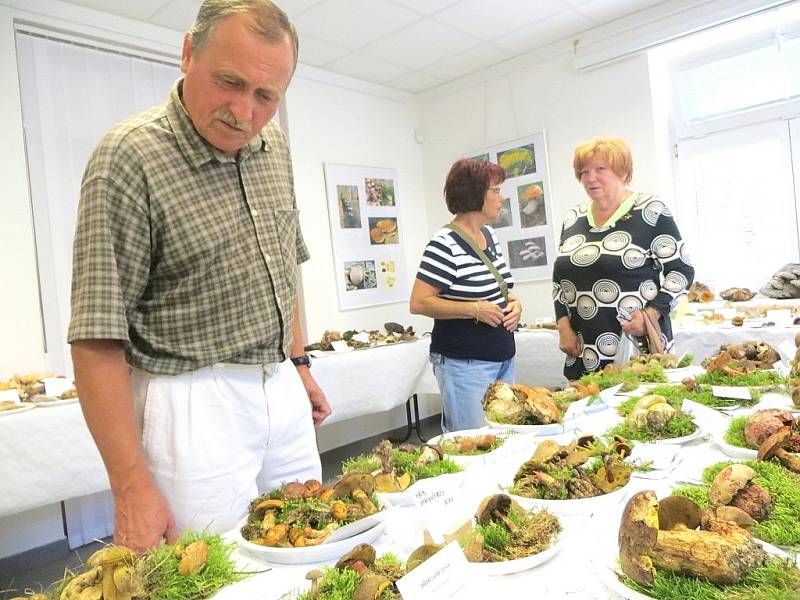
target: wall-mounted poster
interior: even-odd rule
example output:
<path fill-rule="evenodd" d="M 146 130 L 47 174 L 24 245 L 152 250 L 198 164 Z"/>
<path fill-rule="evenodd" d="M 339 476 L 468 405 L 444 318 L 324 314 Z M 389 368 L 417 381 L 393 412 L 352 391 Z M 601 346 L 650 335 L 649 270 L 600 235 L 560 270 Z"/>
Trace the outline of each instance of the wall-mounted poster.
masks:
<path fill-rule="evenodd" d="M 500 216 L 490 224 L 495 230 L 502 244 L 509 266 L 516 281 L 526 281 L 550 278 L 555 254 L 552 207 L 549 182 L 545 137 L 543 132 L 531 136 L 511 141 L 488 148 L 478 149 L 464 154 L 465 157 L 489 160 L 501 166 L 507 175 L 501 186 L 503 200 Z"/>
<path fill-rule="evenodd" d="M 402 238 L 403 227 L 399 211 L 400 197 L 396 170 L 388 169 L 325 163 L 324 166 L 333 252 L 340 310 L 344 310 L 379 304 L 407 301 L 408 293 Z"/>

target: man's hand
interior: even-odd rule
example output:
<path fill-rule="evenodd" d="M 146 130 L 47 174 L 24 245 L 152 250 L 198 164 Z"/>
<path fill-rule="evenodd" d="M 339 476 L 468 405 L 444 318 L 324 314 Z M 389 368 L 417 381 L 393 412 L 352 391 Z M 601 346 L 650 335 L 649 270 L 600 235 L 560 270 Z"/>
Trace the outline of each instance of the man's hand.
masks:
<path fill-rule="evenodd" d="M 311 374 L 310 369 L 306 366 L 298 366 L 298 372 L 308 395 L 312 410 L 312 416 L 315 428 L 319 428 L 324 419 L 331 414 L 332 411 L 327 401 L 324 393 L 318 385 Z"/>
<path fill-rule="evenodd" d="M 134 479 L 143 479 L 132 484 L 123 491 L 114 495 L 115 511 L 115 520 L 114 543 L 125 546 L 138 553 L 157 547 L 164 538 L 170 545 L 176 541 L 175 521 L 166 502 L 148 475 Z"/>

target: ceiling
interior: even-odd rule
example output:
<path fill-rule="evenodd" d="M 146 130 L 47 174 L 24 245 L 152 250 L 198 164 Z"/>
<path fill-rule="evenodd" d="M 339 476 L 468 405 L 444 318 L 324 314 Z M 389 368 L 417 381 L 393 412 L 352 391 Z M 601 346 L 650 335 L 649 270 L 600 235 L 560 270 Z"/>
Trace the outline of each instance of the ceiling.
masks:
<path fill-rule="evenodd" d="M 665 0 L 276 0 L 288 14 L 300 32 L 300 63 L 414 93 L 420 92 L 598 26 L 661 3 Z M 70 3 L 180 31 L 186 31 L 192 23 L 202 0 L 68 0 Z"/>

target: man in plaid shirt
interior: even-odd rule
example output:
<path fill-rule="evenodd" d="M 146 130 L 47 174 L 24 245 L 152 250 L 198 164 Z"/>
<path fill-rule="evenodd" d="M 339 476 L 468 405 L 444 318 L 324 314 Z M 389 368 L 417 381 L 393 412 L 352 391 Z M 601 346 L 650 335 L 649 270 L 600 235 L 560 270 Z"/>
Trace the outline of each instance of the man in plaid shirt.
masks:
<path fill-rule="evenodd" d="M 130 118 L 112 128 L 95 149 L 84 175 L 73 256 L 72 317 L 68 334 L 83 413 L 105 463 L 115 501 L 115 541 L 140 551 L 189 528 L 222 531 L 237 525 L 253 497 L 286 481 L 322 478 L 314 430 L 330 413 L 330 406 L 311 375 L 303 347 L 297 307 L 298 264 L 309 258 L 298 223 L 289 150 L 280 128 L 271 121 L 295 70 L 298 48 L 297 33 L 282 10 L 268 0 L 205 0 L 191 31 L 184 38 L 181 67 L 185 77 L 176 83 L 166 104 Z"/>

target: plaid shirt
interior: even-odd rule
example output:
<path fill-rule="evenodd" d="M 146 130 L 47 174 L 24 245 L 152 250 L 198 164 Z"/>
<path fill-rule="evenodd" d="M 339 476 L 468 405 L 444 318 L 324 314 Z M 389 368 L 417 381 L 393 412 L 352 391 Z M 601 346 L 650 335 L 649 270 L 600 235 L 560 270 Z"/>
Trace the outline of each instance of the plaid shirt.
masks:
<path fill-rule="evenodd" d="M 129 364 L 157 374 L 177 374 L 221 361 L 252 364 L 285 360 L 290 351 L 298 265 L 309 257 L 300 231 L 288 145 L 277 124 L 270 122 L 234 159 L 213 148 L 198 134 L 180 101 L 181 80 L 173 88 L 166 104 L 125 120 L 110 130 L 94 151 L 83 178 L 74 244 L 71 313 L 68 341 L 92 339 L 123 340 Z"/>

